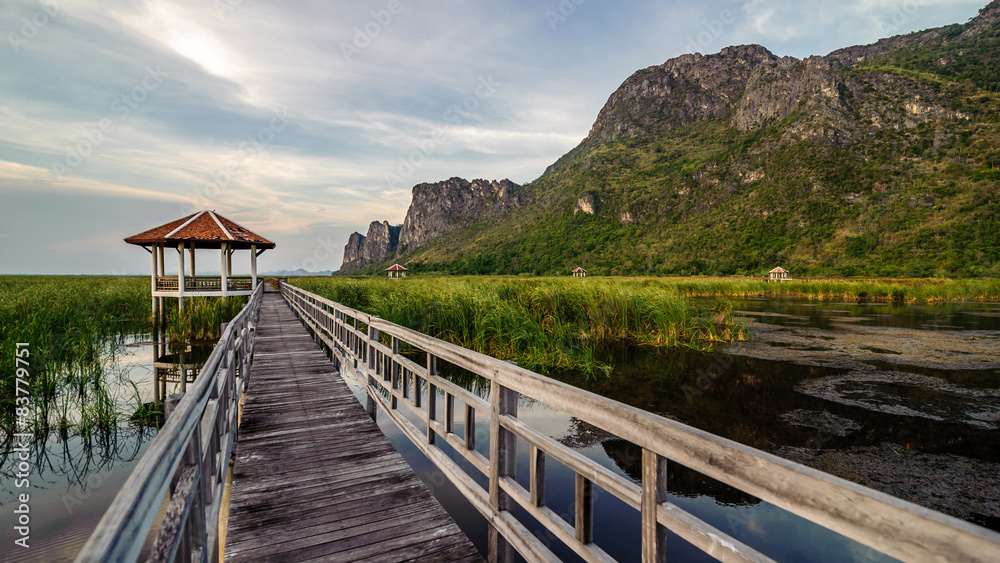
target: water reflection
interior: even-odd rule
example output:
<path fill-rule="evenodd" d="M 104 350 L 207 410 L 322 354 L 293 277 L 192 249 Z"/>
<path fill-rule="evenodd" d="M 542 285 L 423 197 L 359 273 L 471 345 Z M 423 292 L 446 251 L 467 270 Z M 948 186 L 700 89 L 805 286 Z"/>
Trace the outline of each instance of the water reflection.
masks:
<path fill-rule="evenodd" d="M 938 304 L 872 303 L 812 301 L 800 298 L 788 298 L 772 299 L 755 298 L 733 300 L 735 315 L 742 314 L 762 323 L 790 326 L 803 326 L 832 330 L 845 324 L 930 330 L 1000 331 L 1000 304 L 984 302 L 949 302 Z"/>

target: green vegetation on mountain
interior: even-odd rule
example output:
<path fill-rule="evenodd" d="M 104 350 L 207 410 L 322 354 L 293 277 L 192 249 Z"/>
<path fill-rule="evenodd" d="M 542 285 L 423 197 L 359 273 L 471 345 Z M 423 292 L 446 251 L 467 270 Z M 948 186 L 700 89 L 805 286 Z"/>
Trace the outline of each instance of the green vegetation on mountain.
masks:
<path fill-rule="evenodd" d="M 521 203 L 504 208 L 504 216 L 466 223 L 372 264 L 352 265 L 352 272 L 374 272 L 396 261 L 415 271 L 463 274 L 566 274 L 577 265 L 604 275 L 760 275 L 779 264 L 797 275 L 1000 277 L 1000 1 L 994 1 L 969 23 L 911 34 L 803 60 L 779 58 L 759 46 L 731 47 L 711 56 L 687 55 L 635 73 L 612 95 L 587 138 L 531 184 L 520 187 Z M 434 210 L 415 210 L 432 217 Z"/>

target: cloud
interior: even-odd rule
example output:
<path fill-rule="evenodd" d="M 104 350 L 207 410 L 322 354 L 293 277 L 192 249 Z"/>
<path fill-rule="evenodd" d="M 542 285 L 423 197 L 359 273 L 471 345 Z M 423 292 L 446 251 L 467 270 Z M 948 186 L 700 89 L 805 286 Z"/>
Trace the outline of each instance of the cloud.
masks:
<path fill-rule="evenodd" d="M 57 195 L 63 206 L 37 210 L 0 208 L 0 219 L 11 225 L 10 214 L 35 217 L 47 213 L 52 226 L 72 225 L 74 236 L 114 251 L 118 243 L 108 234 L 175 219 L 190 209 L 213 208 L 278 240 L 280 250 L 264 256 L 276 270 L 314 255 L 317 238 L 344 237 L 378 219 L 402 222 L 413 184 L 461 176 L 531 181 L 584 138 L 609 95 L 633 72 L 681 54 L 691 39 L 728 9 L 737 16 L 713 35 L 707 53 L 735 43 L 761 43 L 780 54 L 808 55 L 878 38 L 890 22 L 901 32 L 966 20 L 985 0 L 919 0 L 920 9 L 894 24 L 893 11 L 907 0 L 829 2 L 778 0 L 716 0 L 706 3 L 642 0 L 613 3 L 585 2 L 553 28 L 546 12 L 559 9 L 559 0 L 474 2 L 443 0 L 432 3 L 401 0 L 402 9 L 389 15 L 387 0 L 297 3 L 268 0 L 205 2 L 201 0 L 56 0 L 58 7 L 38 29 L 24 33 L 16 24 L 42 10 L 37 0 L 10 0 L 0 5 L 0 20 L 12 22 L 15 42 L 0 47 L 0 198 L 18 205 L 40 205 L 32 193 Z M 3 272 L 51 271 L 54 240 L 19 237 L 5 227 Z M 66 268 L 120 270 L 122 264 L 102 254 Z M 415 151 L 423 151 L 419 163 L 394 182 L 387 181 Z M 124 212 L 76 218 L 76 209 L 97 210 L 111 202 Z M 487 97 L 481 88 L 484 79 L 496 85 Z M 151 88 L 150 69 L 163 77 Z M 339 257 L 327 257 L 327 267 L 339 266 Z M 276 127 L 275 116 L 289 116 Z"/>

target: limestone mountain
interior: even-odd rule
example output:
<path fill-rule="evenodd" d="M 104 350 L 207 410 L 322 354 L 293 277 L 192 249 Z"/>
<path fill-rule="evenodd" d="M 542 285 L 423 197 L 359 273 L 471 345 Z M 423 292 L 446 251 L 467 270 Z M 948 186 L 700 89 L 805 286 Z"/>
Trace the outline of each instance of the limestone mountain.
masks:
<path fill-rule="evenodd" d="M 804 59 L 777 56 L 759 45 L 729 47 L 713 55 L 689 54 L 634 73 L 611 95 L 586 138 L 531 184 L 474 188 L 457 179 L 418 186 L 392 258 L 415 270 L 461 273 L 566 273 L 579 264 L 596 274 L 757 274 L 781 264 L 796 275 L 1000 275 L 1000 0 L 995 0 L 969 22 L 886 39 Z"/>
<path fill-rule="evenodd" d="M 343 272 L 359 270 L 371 265 L 379 265 L 405 253 L 419 248 L 424 244 L 462 226 L 483 221 L 499 221 L 524 202 L 521 187 L 509 180 L 489 181 L 478 179 L 470 181 L 456 177 L 442 182 L 419 184 L 412 189 L 412 201 L 402 226 L 394 227 L 385 221 L 371 223 L 367 236 L 356 233 L 352 234 L 345 248 Z"/>

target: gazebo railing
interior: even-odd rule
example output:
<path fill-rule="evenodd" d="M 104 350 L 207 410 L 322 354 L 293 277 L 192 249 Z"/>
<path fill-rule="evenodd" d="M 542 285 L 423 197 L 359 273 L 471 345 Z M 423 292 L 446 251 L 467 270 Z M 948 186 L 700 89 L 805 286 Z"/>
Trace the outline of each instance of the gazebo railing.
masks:
<path fill-rule="evenodd" d="M 222 276 L 185 276 L 184 285 L 186 292 L 222 291 Z M 253 287 L 253 278 L 249 276 L 233 276 L 227 278 L 227 290 L 232 291 L 251 291 Z M 156 291 L 177 292 L 179 286 L 177 276 L 156 276 Z"/>
<path fill-rule="evenodd" d="M 242 311 L 226 326 L 218 343 L 201 370 L 199 376 L 180 399 L 77 557 L 77 562 L 137 561 L 163 500 L 170 494 L 165 515 L 158 529 L 150 556 L 150 561 L 217 561 L 219 557 L 219 515 L 227 471 L 237 431 L 239 401 L 250 375 L 254 339 L 263 292 L 262 284 Z"/>
<path fill-rule="evenodd" d="M 515 516 L 516 504 L 585 561 L 613 561 L 593 540 L 595 486 L 619 498 L 641 514 L 641 549 L 643 562 L 665 561 L 667 529 L 714 557 L 725 562 L 772 561 L 767 557 L 667 500 L 667 463 L 674 461 L 888 555 L 906 561 L 1000 561 L 1000 534 L 723 438 L 583 390 L 355 310 L 284 283 L 281 292 L 313 332 L 332 350 L 336 365 L 364 385 L 370 415 L 380 407 L 410 441 L 440 470 L 489 523 L 489 560 L 510 561 L 513 548 L 528 561 L 555 561 L 555 554 Z M 517 416 L 521 394 L 642 447 L 642 479 L 639 485 L 569 448 Z M 570 524 L 545 503 L 546 458 L 557 460 L 575 474 L 575 507 Z M 489 396 L 485 400 L 437 374 L 439 359 L 489 380 Z M 515 478 L 518 437 L 530 448 L 528 486 L 524 488 Z M 488 457 L 475 450 L 476 420 L 489 423 Z M 416 362 L 399 352 L 407 344 L 426 353 L 426 361 Z M 473 467 L 468 473 L 439 445 L 443 442 Z M 455 418 L 463 422 L 464 432 L 456 433 Z M 476 477 L 489 481 L 485 489 Z"/>

